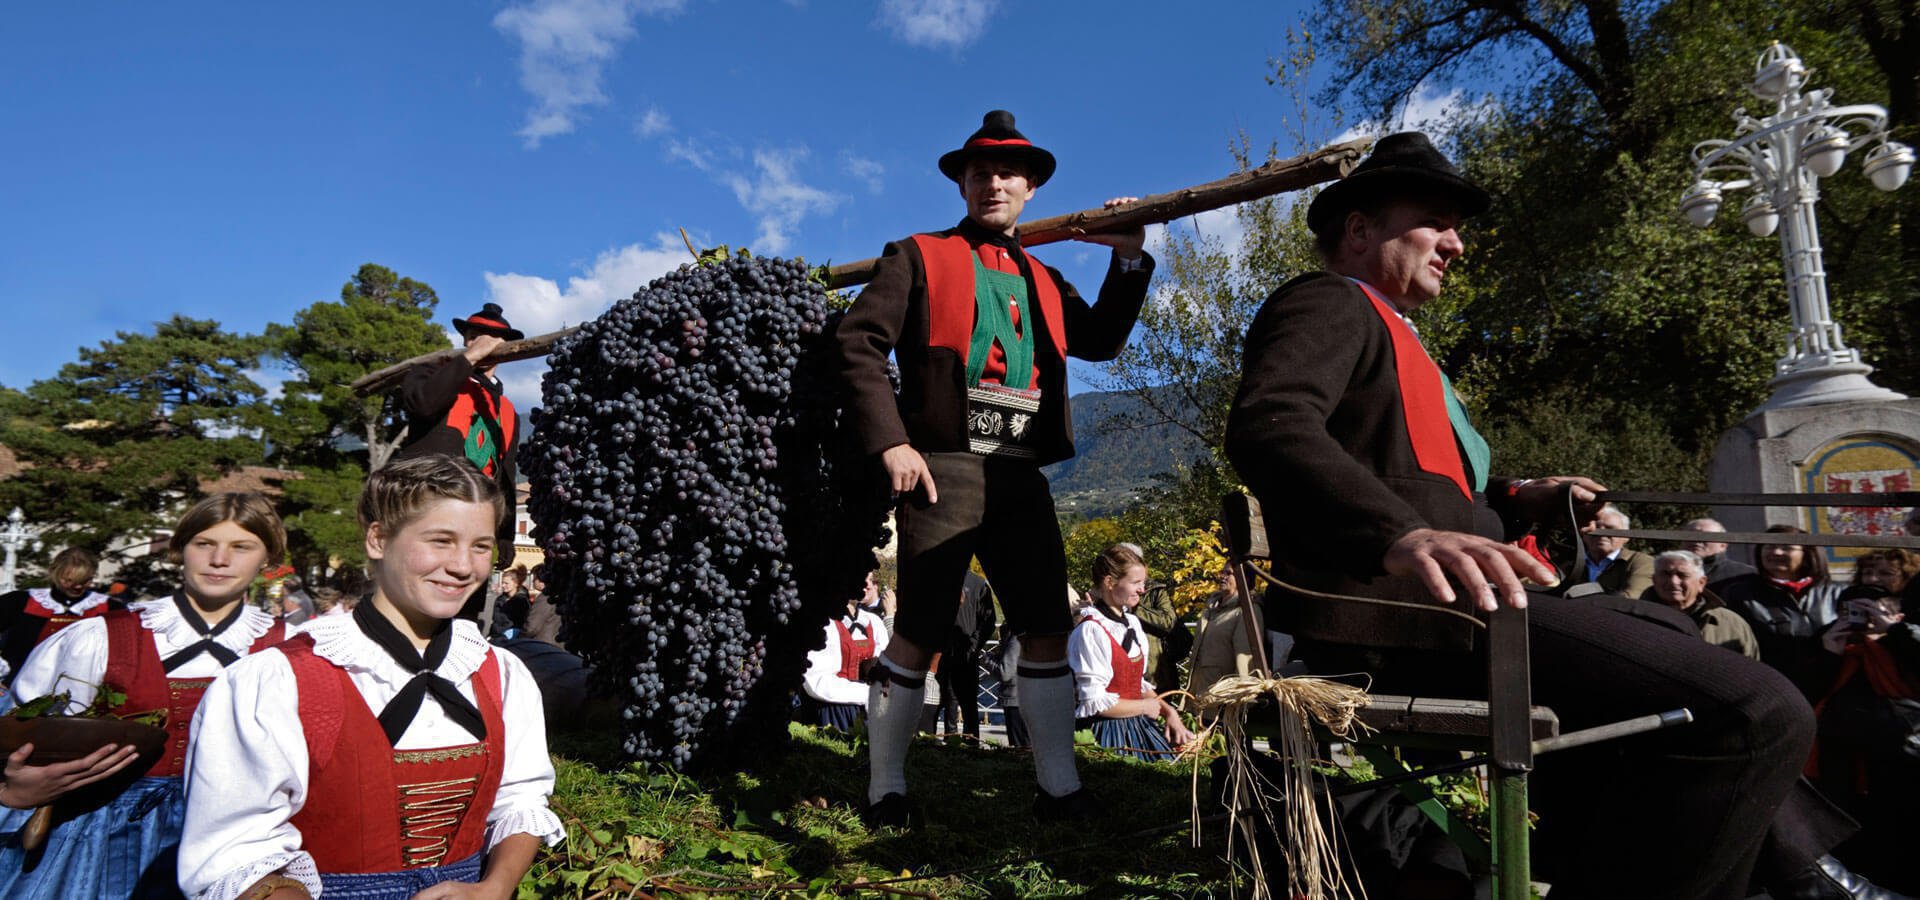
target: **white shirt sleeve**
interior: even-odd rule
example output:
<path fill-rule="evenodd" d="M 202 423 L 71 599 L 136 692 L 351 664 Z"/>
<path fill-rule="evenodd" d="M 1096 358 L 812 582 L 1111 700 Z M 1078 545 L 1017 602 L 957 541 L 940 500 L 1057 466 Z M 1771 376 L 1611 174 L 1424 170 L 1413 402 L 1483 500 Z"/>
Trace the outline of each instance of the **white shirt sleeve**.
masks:
<path fill-rule="evenodd" d="M 302 837 L 290 820 L 306 799 L 308 760 L 304 730 L 298 716 L 297 690 L 291 667 L 283 653 L 268 651 L 242 659 L 213 681 L 196 710 L 186 767 L 187 808 L 179 851 L 179 881 L 186 894 L 196 900 L 232 900 L 261 879 L 277 872 L 302 882 L 312 895 L 319 896 L 320 882 L 311 857 L 302 850 Z"/>
<path fill-rule="evenodd" d="M 36 646 L 24 662 L 12 688 L 13 695 L 22 702 L 59 692 L 68 692 L 72 701 L 70 710 L 77 711 L 91 704 L 96 694 L 96 687 L 105 677 L 107 662 L 107 635 L 105 619 L 93 616 L 74 623 L 60 630 Z"/>
<path fill-rule="evenodd" d="M 543 702 L 537 682 L 521 660 L 509 651 L 497 650 L 493 653 L 501 669 L 505 754 L 499 787 L 488 818 L 488 852 L 509 836 L 522 833 L 533 835 L 550 847 L 565 839 L 564 823 L 548 808 L 548 799 L 554 790 L 555 773 L 547 748 Z"/>
<path fill-rule="evenodd" d="M 1103 627 L 1092 618 L 1086 618 L 1069 635 L 1067 659 L 1074 674 L 1079 701 L 1074 712 L 1077 718 L 1087 718 L 1095 716 L 1119 702 L 1118 695 L 1108 690 L 1112 676 L 1111 644 Z"/>
<path fill-rule="evenodd" d="M 837 626 L 831 620 L 826 627 L 826 639 L 824 647 L 810 652 L 807 657 L 807 666 L 802 687 L 813 700 L 825 703 L 858 704 L 864 707 L 870 692 L 865 684 L 851 681 L 840 677 L 842 658 Z M 876 646 L 881 638 L 876 637 Z M 884 625 L 880 633 L 884 636 Z"/>

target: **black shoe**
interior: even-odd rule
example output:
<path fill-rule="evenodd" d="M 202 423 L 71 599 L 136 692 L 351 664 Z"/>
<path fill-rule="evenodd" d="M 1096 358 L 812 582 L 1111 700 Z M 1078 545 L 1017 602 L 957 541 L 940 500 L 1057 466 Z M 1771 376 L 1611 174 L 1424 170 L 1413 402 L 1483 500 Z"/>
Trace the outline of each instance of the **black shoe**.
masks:
<path fill-rule="evenodd" d="M 863 811 L 862 820 L 869 830 L 878 831 L 883 829 L 906 830 L 917 830 L 924 822 L 919 808 L 901 793 L 887 793 L 877 802 L 871 804 Z"/>
<path fill-rule="evenodd" d="M 1093 795 L 1083 787 L 1067 795 L 1055 797 L 1042 790 L 1037 793 L 1033 807 L 1034 817 L 1043 822 L 1083 822 L 1099 818 L 1105 810 Z"/>
<path fill-rule="evenodd" d="M 1816 862 L 1768 893 L 1775 900 L 1914 900 L 1914 898 L 1881 888 L 1849 870 L 1842 862 L 1830 855 L 1823 855 Z"/>

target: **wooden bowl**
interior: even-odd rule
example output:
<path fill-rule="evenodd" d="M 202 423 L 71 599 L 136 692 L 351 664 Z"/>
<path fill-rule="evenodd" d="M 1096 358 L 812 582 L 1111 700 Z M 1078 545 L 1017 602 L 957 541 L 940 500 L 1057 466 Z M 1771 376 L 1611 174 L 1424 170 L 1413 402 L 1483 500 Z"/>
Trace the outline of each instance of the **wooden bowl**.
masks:
<path fill-rule="evenodd" d="M 28 765 L 42 766 L 81 758 L 109 744 L 137 746 L 141 761 L 134 766 L 142 772 L 160 758 L 165 746 L 167 731 L 142 723 L 110 717 L 41 716 L 23 719 L 10 715 L 0 715 L 0 758 L 10 755 L 24 744 L 31 743 L 35 749 L 28 759 Z"/>

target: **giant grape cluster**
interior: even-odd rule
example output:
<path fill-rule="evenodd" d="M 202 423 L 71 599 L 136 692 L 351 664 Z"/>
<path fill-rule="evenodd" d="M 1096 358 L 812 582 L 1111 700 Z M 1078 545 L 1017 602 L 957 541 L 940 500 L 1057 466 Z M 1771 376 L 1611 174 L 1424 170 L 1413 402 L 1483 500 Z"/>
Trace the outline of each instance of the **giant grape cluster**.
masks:
<path fill-rule="evenodd" d="M 626 750 L 635 759 L 691 768 L 733 763 L 783 735 L 792 692 L 828 618 L 857 592 L 884 532 L 885 484 L 842 436 L 828 294 L 799 261 L 720 254 L 656 280 L 555 346 L 522 464 L 530 480 L 529 511 L 547 556 L 547 588 L 560 604 L 569 647 L 593 662 L 599 683 L 622 700 Z"/>

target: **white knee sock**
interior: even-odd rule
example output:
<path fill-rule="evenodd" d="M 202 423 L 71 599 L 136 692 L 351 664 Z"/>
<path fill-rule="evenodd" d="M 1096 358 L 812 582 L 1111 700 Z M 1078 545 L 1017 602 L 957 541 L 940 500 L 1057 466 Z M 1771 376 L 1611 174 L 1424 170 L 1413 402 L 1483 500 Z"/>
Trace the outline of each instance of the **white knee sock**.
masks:
<path fill-rule="evenodd" d="M 870 768 L 869 803 L 876 803 L 889 793 L 905 794 L 907 788 L 904 770 L 905 757 L 919 721 L 925 693 L 925 671 L 905 670 L 882 655 L 876 664 L 898 674 L 911 683 L 911 687 L 887 678 L 870 684 L 867 710 Z"/>
<path fill-rule="evenodd" d="M 1019 707 L 1031 740 L 1038 782 L 1042 790 L 1055 797 L 1065 796 L 1079 789 L 1081 784 L 1076 768 L 1073 743 L 1074 735 L 1075 683 L 1066 662 L 1038 663 L 1023 660 L 1016 678 Z M 1028 675 L 1029 671 L 1049 672 L 1042 676 Z"/>

